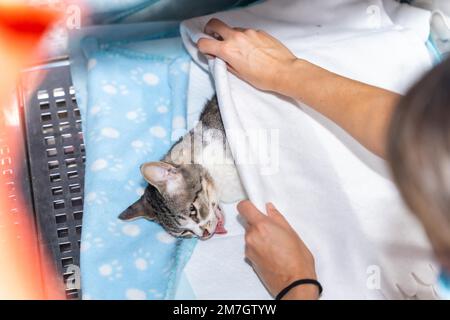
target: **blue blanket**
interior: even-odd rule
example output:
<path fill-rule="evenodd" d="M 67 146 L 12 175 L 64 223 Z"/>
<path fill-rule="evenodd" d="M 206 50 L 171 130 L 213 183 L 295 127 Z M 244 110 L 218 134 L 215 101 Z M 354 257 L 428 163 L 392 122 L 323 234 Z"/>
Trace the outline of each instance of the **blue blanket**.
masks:
<path fill-rule="evenodd" d="M 145 183 L 140 174 L 138 166 L 144 162 L 160 159 L 170 147 L 186 130 L 186 96 L 190 58 L 181 46 L 170 46 L 170 54 L 152 54 L 133 51 L 114 44 L 98 44 L 92 39 L 86 42 L 86 52 L 88 61 L 87 100 L 85 107 L 81 108 L 84 124 L 87 157 L 86 166 L 85 200 L 81 255 L 83 299 L 173 299 L 181 272 L 195 245 L 196 240 L 180 240 L 169 236 L 158 224 L 144 220 L 125 222 L 118 220 L 117 216 L 143 193 Z M 156 40 L 155 44 L 164 46 L 164 42 Z"/>

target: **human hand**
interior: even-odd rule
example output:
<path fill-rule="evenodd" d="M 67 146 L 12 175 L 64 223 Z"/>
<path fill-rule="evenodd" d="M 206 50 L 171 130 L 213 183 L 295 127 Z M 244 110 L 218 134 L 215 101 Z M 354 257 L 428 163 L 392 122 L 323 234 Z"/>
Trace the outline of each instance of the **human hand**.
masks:
<path fill-rule="evenodd" d="M 316 279 L 315 265 L 313 256 L 309 250 L 294 230 L 279 211 L 271 204 L 266 205 L 267 216 L 260 212 L 250 201 L 246 200 L 240 202 L 237 207 L 239 212 L 247 222 L 245 240 L 246 244 L 245 251 L 246 256 L 250 261 L 254 269 L 272 295 L 275 296 L 283 289 L 296 280 L 303 279 Z M 319 294 L 318 288 L 313 285 L 302 285 L 294 288 L 285 295 L 284 299 L 318 299 Z"/>
<path fill-rule="evenodd" d="M 289 81 L 289 73 L 297 59 L 282 43 L 265 32 L 251 29 L 233 28 L 230 27 L 220 20 L 216 19 L 212 19 L 205 25 L 205 33 L 210 35 L 216 39 L 201 38 L 197 43 L 198 49 L 206 55 L 218 57 L 226 62 L 229 71 L 259 89 L 278 92 L 278 88 L 282 87 L 284 82 Z"/>

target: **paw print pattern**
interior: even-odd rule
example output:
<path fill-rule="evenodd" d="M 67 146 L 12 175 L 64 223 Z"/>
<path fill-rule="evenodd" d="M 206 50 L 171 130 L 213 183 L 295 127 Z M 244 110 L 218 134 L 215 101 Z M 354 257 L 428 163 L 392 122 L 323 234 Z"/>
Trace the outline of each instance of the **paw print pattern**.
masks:
<path fill-rule="evenodd" d="M 96 159 L 90 166 L 90 170 L 93 172 L 97 172 L 106 169 L 108 165 L 108 163 L 105 159 L 101 158 L 98 158 L 100 159 Z"/>
<path fill-rule="evenodd" d="M 122 278 L 122 274 L 123 268 L 121 264 L 120 264 L 118 260 L 113 260 L 112 262 L 108 263 L 101 264 L 98 269 L 99 274 L 103 277 L 106 277 L 108 280 L 113 281 Z"/>
<path fill-rule="evenodd" d="M 157 125 L 156 125 L 149 128 L 149 132 L 152 137 L 155 138 L 161 139 L 161 142 L 166 145 L 169 145 L 170 142 L 169 141 L 167 133 L 168 133 L 168 129 L 167 131 L 164 127 Z"/>
<path fill-rule="evenodd" d="M 102 205 L 108 203 L 109 201 L 106 192 L 102 191 L 92 191 L 88 193 L 87 193 L 85 197 L 86 204 L 90 206 L 94 204 L 98 205 Z"/>
<path fill-rule="evenodd" d="M 109 220 L 107 229 L 110 234 L 116 237 L 121 236 L 121 231 L 120 233 L 118 222 L 114 221 L 110 221 Z"/>
<path fill-rule="evenodd" d="M 141 233 L 141 229 L 138 225 L 131 223 L 127 223 L 126 225 L 125 223 L 121 230 L 124 235 L 134 238 L 139 236 Z"/>
<path fill-rule="evenodd" d="M 190 69 L 190 62 L 188 61 L 178 60 L 171 66 L 170 70 L 170 74 L 174 76 L 179 76 L 181 72 L 182 73 L 188 73 Z"/>
<path fill-rule="evenodd" d="M 103 239 L 99 237 L 95 237 L 94 239 L 93 237 L 93 242 L 95 247 L 100 248 L 104 247 L 104 243 Z"/>
<path fill-rule="evenodd" d="M 150 143 L 140 139 L 136 139 L 131 142 L 131 146 L 136 153 L 142 155 L 146 155 L 152 152 L 152 149 Z"/>
<path fill-rule="evenodd" d="M 116 157 L 112 155 L 105 156 L 107 157 L 96 159 L 90 166 L 90 170 L 93 172 L 97 172 L 105 170 L 107 170 L 111 172 L 118 172 L 123 169 L 123 161 L 119 158 Z"/>
<path fill-rule="evenodd" d="M 89 115 L 94 116 L 102 117 L 106 117 L 110 115 L 111 113 L 111 106 L 105 103 L 100 103 L 93 105 L 88 108 L 89 110 Z"/>
<path fill-rule="evenodd" d="M 131 70 L 130 73 L 131 74 L 130 79 L 134 81 L 136 84 L 141 85 L 156 86 L 160 83 L 160 79 L 156 73 L 144 71 L 144 69 L 140 67 Z"/>
<path fill-rule="evenodd" d="M 85 137 L 86 143 L 90 151 L 85 168 L 92 178 L 85 188 L 85 228 L 81 245 L 86 276 L 85 298 L 104 299 L 163 299 L 167 296 L 168 282 L 178 270 L 175 266 L 183 254 L 185 244 L 178 246 L 177 240 L 165 234 L 159 225 L 143 220 L 125 222 L 117 218 L 120 212 L 142 196 L 148 184 L 139 173 L 138 164 L 160 158 L 162 152 L 171 145 L 171 141 L 185 133 L 186 125 L 185 95 L 184 90 L 188 80 L 190 63 L 185 51 L 179 58 L 158 61 L 152 59 L 145 62 L 127 58 L 112 50 L 106 50 L 108 54 L 96 56 L 88 62 L 89 73 L 91 77 L 88 106 L 82 116 L 88 117 L 84 123 L 87 129 Z"/>
<path fill-rule="evenodd" d="M 157 290 L 155 289 L 151 289 L 149 290 L 150 296 L 151 298 L 156 299 L 161 299 L 163 298 L 163 294 Z"/>
<path fill-rule="evenodd" d="M 145 300 L 147 299 L 147 295 L 146 292 L 140 289 L 134 288 L 129 288 L 125 291 L 125 295 L 126 299 L 131 300 Z"/>
<path fill-rule="evenodd" d="M 103 80 L 101 83 L 101 87 L 104 92 L 109 95 L 128 95 L 129 93 L 127 86 L 119 83 L 115 81 L 109 81 Z"/>
<path fill-rule="evenodd" d="M 149 131 L 151 135 L 157 138 L 159 138 L 161 139 L 167 136 L 167 131 L 164 127 L 157 125 L 150 127 Z"/>
<path fill-rule="evenodd" d="M 132 238 L 139 236 L 141 233 L 141 229 L 138 225 L 128 222 L 120 222 L 122 221 L 116 219 L 115 221 L 110 221 L 107 228 L 108 232 L 112 235 L 116 237 L 122 236 L 124 235 L 130 237 L 134 237 Z"/>
<path fill-rule="evenodd" d="M 145 111 L 141 108 L 138 108 L 127 112 L 125 116 L 126 116 L 127 119 L 137 124 L 145 122 L 147 118 L 147 115 Z"/>
<path fill-rule="evenodd" d="M 107 160 L 110 165 L 109 165 L 108 169 L 113 172 L 117 172 L 124 168 L 122 159 L 116 157 L 112 155 L 108 155 L 110 156 L 107 156 Z"/>
<path fill-rule="evenodd" d="M 154 264 L 155 262 L 151 257 L 151 253 L 141 248 L 140 249 L 133 253 L 134 265 L 137 270 L 143 271 L 147 270 L 150 266 Z"/>
<path fill-rule="evenodd" d="M 95 129 L 90 131 L 89 136 L 89 141 L 96 142 L 100 142 L 106 140 L 116 140 L 120 138 L 121 136 L 121 132 L 117 129 L 113 127 L 107 126 L 104 127 Z"/>
<path fill-rule="evenodd" d="M 144 74 L 144 69 L 140 67 L 133 68 L 135 69 L 130 70 L 130 79 L 134 81 L 136 84 L 141 85 L 143 84 L 142 78 L 143 72 Z"/>
<path fill-rule="evenodd" d="M 156 111 L 161 114 L 165 114 L 165 113 L 169 112 L 170 108 L 170 100 L 165 98 L 160 98 L 156 101 L 155 105 Z"/>
<path fill-rule="evenodd" d="M 124 189 L 128 191 L 135 192 L 139 197 L 143 195 L 145 190 L 144 186 L 140 185 L 136 183 L 132 180 L 128 180 L 124 187 Z"/>
<path fill-rule="evenodd" d="M 91 234 L 89 233 L 84 235 L 81 243 L 80 250 L 82 252 L 88 251 L 89 249 L 94 248 L 99 249 L 104 247 L 104 242 L 102 238 L 100 237 L 95 237 Z"/>

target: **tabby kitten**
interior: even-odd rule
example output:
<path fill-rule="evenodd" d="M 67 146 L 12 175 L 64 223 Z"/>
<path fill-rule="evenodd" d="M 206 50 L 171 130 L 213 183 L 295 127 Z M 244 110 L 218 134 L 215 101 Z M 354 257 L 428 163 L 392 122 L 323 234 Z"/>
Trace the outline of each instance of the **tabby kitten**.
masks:
<path fill-rule="evenodd" d="M 173 145 L 162 161 L 145 163 L 141 167 L 141 172 L 145 180 L 149 183 L 142 197 L 120 214 L 119 218 L 123 220 L 129 220 L 141 217 L 158 222 L 172 235 L 178 237 L 191 237 L 195 236 L 202 239 L 209 239 L 214 233 L 221 234 L 226 233 L 224 226 L 224 217 L 219 206 L 219 202 L 232 202 L 245 198 L 245 193 L 239 179 L 238 173 L 228 146 L 216 96 L 214 96 L 206 105 L 200 116 L 199 123 L 189 132 Z"/>

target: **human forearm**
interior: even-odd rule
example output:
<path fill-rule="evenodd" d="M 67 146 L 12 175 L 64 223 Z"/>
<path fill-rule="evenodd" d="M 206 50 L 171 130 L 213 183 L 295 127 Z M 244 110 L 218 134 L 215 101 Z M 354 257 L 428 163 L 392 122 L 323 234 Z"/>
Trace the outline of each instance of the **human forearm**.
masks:
<path fill-rule="evenodd" d="M 249 29 L 231 28 L 219 20 L 213 19 L 205 26 L 205 32 L 211 35 L 217 39 L 200 39 L 197 44 L 201 52 L 208 55 L 218 57 L 226 61 L 229 71 L 261 90 L 274 91 L 298 100 L 306 104 L 336 123 L 350 134 L 363 145 L 373 152 L 383 157 L 385 153 L 385 137 L 392 113 L 399 98 L 397 94 L 337 75 L 304 60 L 297 59 L 294 54 L 279 41 L 263 31 L 258 31 Z"/>
<path fill-rule="evenodd" d="M 400 96 L 389 91 L 340 76 L 308 62 L 304 60 L 298 59 L 290 66 L 285 68 L 273 84 L 273 90 L 287 96 L 291 97 L 304 103 L 333 121 L 345 130 L 368 149 L 378 155 L 384 158 L 385 150 L 385 139 L 391 116 Z"/>

